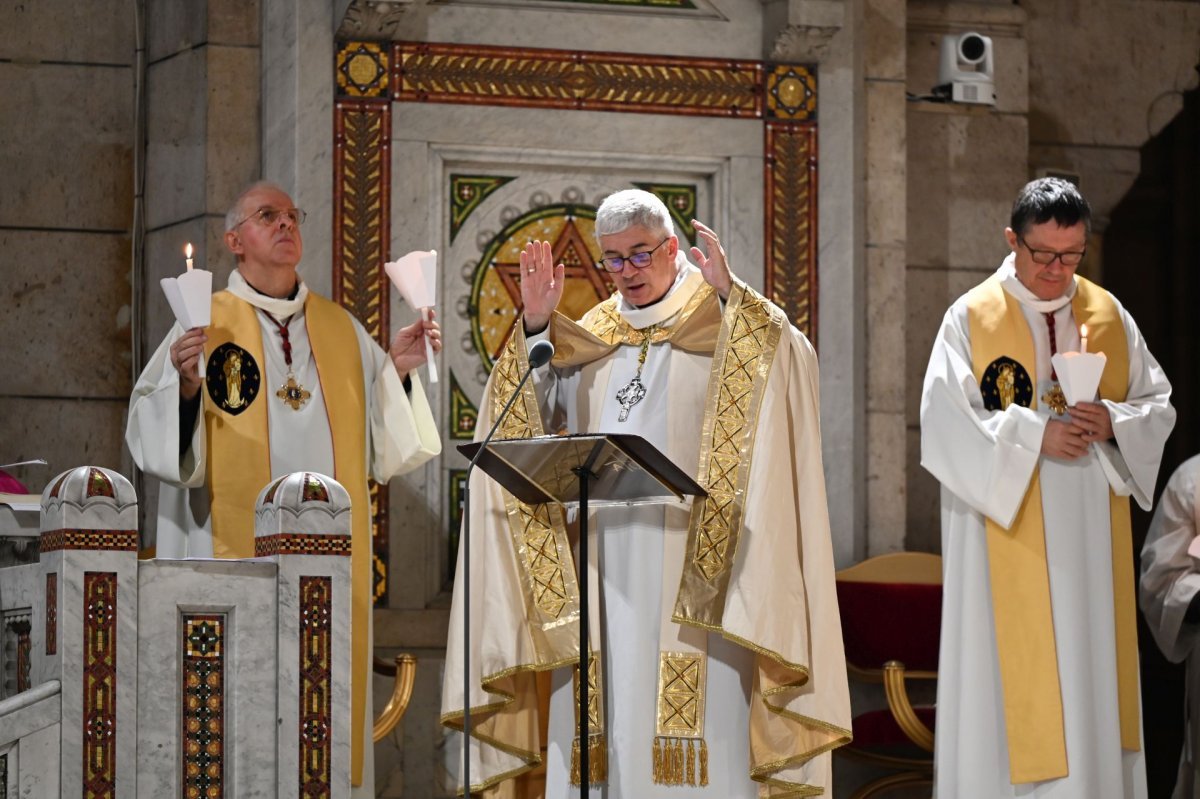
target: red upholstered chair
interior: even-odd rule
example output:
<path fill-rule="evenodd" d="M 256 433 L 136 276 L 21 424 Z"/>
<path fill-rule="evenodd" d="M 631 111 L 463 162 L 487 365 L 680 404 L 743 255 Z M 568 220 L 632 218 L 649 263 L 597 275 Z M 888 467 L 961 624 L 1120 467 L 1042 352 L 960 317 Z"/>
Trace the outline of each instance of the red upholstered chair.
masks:
<path fill-rule="evenodd" d="M 849 675 L 852 680 L 884 685 L 888 708 L 854 713 L 852 743 L 836 751 L 842 755 L 899 771 L 861 787 L 850 799 L 867 799 L 897 788 L 932 784 L 935 714 L 933 705 L 913 706 L 909 697 L 908 680 L 936 680 L 940 630 L 942 590 L 941 557 L 932 554 L 903 552 L 875 557 L 837 573 L 837 588 Z"/>

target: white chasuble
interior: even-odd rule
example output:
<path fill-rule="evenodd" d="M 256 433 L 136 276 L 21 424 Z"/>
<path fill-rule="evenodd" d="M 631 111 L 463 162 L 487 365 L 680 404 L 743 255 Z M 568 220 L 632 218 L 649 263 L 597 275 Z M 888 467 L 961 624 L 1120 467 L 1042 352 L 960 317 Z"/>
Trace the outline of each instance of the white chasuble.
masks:
<path fill-rule="evenodd" d="M 1146 796 L 1143 752 L 1122 749 L 1119 715 L 1109 492 L 1132 497 L 1143 507 L 1149 507 L 1163 444 L 1174 422 L 1167 379 L 1147 349 L 1132 318 L 1116 304 L 1128 347 L 1129 379 L 1124 401 L 1102 400 L 1113 421 L 1114 440 L 1091 445 L 1088 454 L 1072 462 L 1041 456 L 1041 437 L 1052 412 L 1041 402 L 1032 408 L 1013 403 L 1003 410 L 987 410 L 975 373 L 966 296 L 949 308 L 932 350 L 922 395 L 922 465 L 940 481 L 944 594 L 939 673 L 935 765 L 936 793 L 945 799 L 968 796 L 1091 799 Z M 1068 771 L 1065 778 L 1012 784 L 984 520 L 1009 528 L 1036 473 L 1040 484 L 1047 569 Z M 1037 373 L 1029 376 L 1039 395 L 1051 383 L 1050 346 L 1044 313 L 1055 314 L 1058 351 L 1078 350 L 1079 340 L 1070 299 L 1041 303 L 1016 281 L 1011 255 L 995 276 L 1018 302 L 1033 339 Z"/>
<path fill-rule="evenodd" d="M 769 371 L 754 427 L 740 537 L 730 543 L 731 568 L 714 625 L 678 620 L 692 612 L 682 609 L 693 503 L 592 509 L 589 522 L 590 634 L 601 665 L 601 713 L 607 772 L 590 794 L 599 797 L 754 797 L 830 786 L 830 750 L 848 740 L 849 708 L 821 467 L 814 353 L 802 335 L 784 321 L 764 373 Z M 717 337 L 742 309 L 762 299 L 739 284 L 724 311 L 696 268 L 685 266 L 665 299 L 645 309 L 630 308 L 617 296 L 588 313 L 583 328 L 557 317 L 547 334 L 526 340 L 518 329 L 512 348 L 521 357 L 535 339 L 550 335 L 558 349 L 553 363 L 538 370 L 520 406 L 538 432 L 594 432 L 639 434 L 694 477 L 705 452 Z M 530 671 L 552 669 L 546 795 L 552 799 L 579 794 L 571 781 L 572 749 L 577 732 L 573 682 L 578 636 L 578 590 L 575 576 L 574 519 L 568 519 L 553 550 L 561 560 L 555 578 L 541 583 L 545 563 L 528 558 L 531 524 L 515 534 L 509 520 L 523 511 L 478 472 L 472 477 L 472 597 L 472 631 L 472 783 L 475 789 L 495 786 L 533 766 L 541 743 L 523 719 L 536 705 Z M 658 778 L 654 742 L 668 740 L 659 733 L 659 659 L 664 652 L 702 661 L 702 735 L 674 740 L 698 753 L 671 785 Z M 461 583 L 456 587 L 443 696 L 443 722 L 462 726 Z M 519 369 L 499 363 L 481 410 L 480 428 L 508 394 L 496 385 L 514 386 Z M 638 375 L 646 393 L 639 402 L 623 405 L 617 395 Z M 563 586 L 563 595 L 551 604 L 543 593 L 523 591 L 524 581 Z M 705 743 L 707 786 L 700 786 L 699 742 Z M 550 511 L 536 539 L 542 542 L 555 517 Z M 801 684 L 779 686 L 789 673 Z"/>

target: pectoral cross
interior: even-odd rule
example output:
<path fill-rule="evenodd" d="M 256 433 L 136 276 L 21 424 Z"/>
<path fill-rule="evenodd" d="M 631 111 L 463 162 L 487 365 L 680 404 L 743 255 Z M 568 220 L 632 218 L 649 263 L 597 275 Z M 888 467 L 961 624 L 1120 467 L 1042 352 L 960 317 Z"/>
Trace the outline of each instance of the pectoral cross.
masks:
<path fill-rule="evenodd" d="M 294 410 L 299 410 L 311 396 L 311 393 L 296 382 L 294 375 L 289 374 L 287 382 L 277 390 L 276 395 Z"/>
<path fill-rule="evenodd" d="M 617 392 L 616 398 L 622 409 L 618 417 L 619 422 L 627 421 L 630 409 L 645 397 L 646 389 L 640 379 L 640 368 L 639 374 L 634 376 L 629 383 Z"/>

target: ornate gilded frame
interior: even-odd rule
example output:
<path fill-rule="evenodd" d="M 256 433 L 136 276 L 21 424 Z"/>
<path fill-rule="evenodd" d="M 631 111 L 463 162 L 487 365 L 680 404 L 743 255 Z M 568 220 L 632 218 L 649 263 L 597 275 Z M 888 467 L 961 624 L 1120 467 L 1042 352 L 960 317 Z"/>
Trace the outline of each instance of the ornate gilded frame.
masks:
<path fill-rule="evenodd" d="M 392 115 L 407 103 L 439 103 L 762 119 L 764 134 L 764 284 L 765 292 L 815 344 L 817 325 L 816 214 L 817 128 L 817 92 L 815 71 L 809 66 L 761 61 L 646 56 L 637 54 L 431 43 L 339 41 L 335 57 L 333 299 L 352 311 L 383 346 L 387 347 L 389 287 L 382 265 L 390 254 L 390 146 Z M 373 487 L 377 602 L 386 600 L 387 524 L 386 494 Z"/>

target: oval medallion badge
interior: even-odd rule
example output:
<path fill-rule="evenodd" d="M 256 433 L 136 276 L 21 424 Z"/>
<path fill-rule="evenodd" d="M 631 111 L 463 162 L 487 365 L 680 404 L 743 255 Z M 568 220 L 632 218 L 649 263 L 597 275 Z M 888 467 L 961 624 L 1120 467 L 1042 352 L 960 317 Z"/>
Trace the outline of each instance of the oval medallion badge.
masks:
<path fill-rule="evenodd" d="M 206 383 L 209 395 L 215 404 L 224 411 L 232 415 L 238 415 L 250 406 L 259 393 L 261 382 L 261 374 L 258 366 L 251 354 L 230 341 L 215 349 L 208 362 Z"/>

